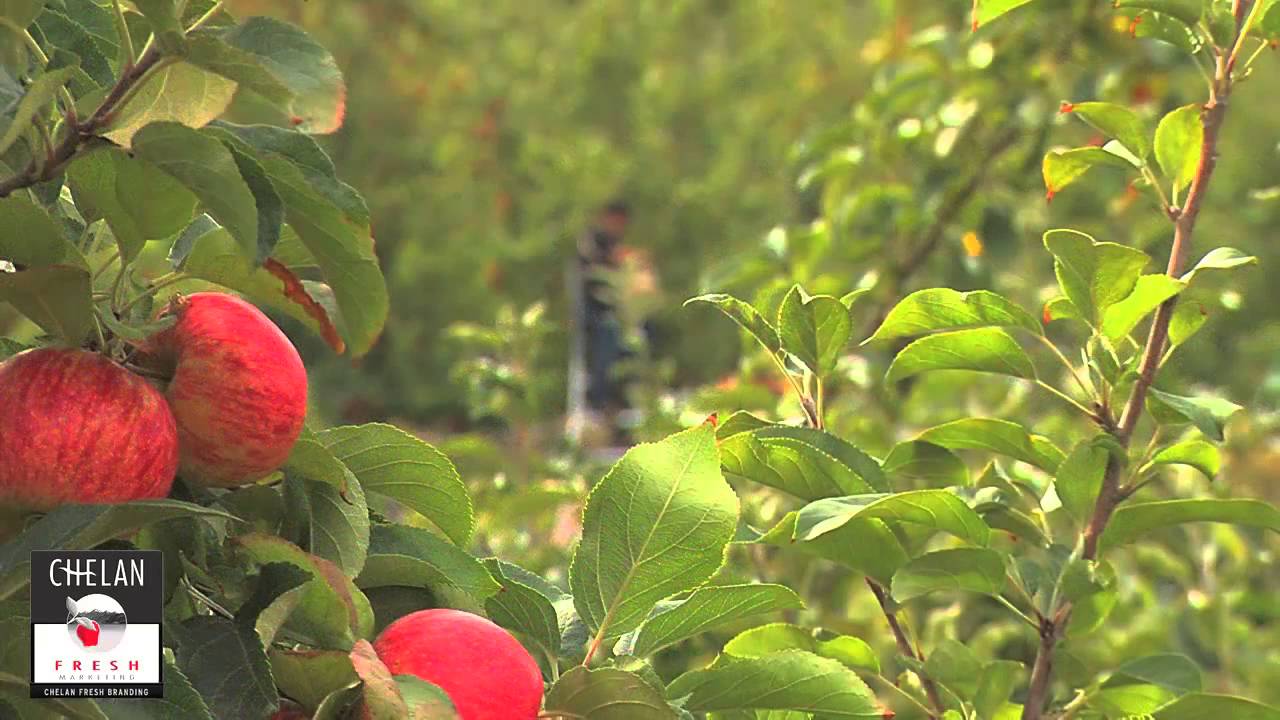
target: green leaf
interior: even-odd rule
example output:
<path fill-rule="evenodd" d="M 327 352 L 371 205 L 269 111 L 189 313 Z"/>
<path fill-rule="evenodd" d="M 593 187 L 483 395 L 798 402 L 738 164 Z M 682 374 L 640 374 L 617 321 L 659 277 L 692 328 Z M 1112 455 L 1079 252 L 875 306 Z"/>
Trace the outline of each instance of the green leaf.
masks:
<path fill-rule="evenodd" d="M 779 310 L 778 327 L 782 348 L 803 363 L 815 374 L 824 375 L 833 371 L 841 352 L 851 337 L 852 327 L 848 309 L 836 298 L 824 295 L 809 297 L 800 286 L 796 285 L 786 294 Z"/>
<path fill-rule="evenodd" d="M 560 651 L 561 635 L 557 613 L 552 603 L 553 598 L 546 595 L 535 586 L 520 581 L 532 575 L 528 571 L 495 558 L 490 558 L 483 561 L 484 566 L 501 587 L 500 591 L 490 596 L 485 602 L 486 615 L 494 622 L 510 630 L 520 633 L 538 644 L 551 656 L 558 656 Z"/>
<path fill-rule="evenodd" d="M 164 698 L 151 698 L 141 702 L 135 699 L 99 698 L 96 703 L 110 720 L 212 720 L 213 716 L 205 701 L 187 676 L 170 659 L 164 658 L 162 668 L 162 681 L 164 685 Z"/>
<path fill-rule="evenodd" d="M 983 450 L 1007 456 L 1033 465 L 1051 473 L 1055 472 L 1064 457 L 1062 452 L 1043 437 L 1031 434 L 1022 426 L 1008 421 L 986 418 L 967 418 L 939 425 L 924 431 L 917 438 L 952 450 L 959 449 Z"/>
<path fill-rule="evenodd" d="M 1258 703 L 1241 697 L 1204 693 L 1192 693 L 1178 698 L 1154 711 L 1154 720 L 1202 720 L 1206 718 L 1230 718 L 1230 720 L 1280 720 L 1280 709 Z"/>
<path fill-rule="evenodd" d="M 981 662 L 972 648 L 957 640 L 950 638 L 942 638 L 930 651 L 922 669 L 928 676 L 965 698 L 969 698 L 976 692 L 983 668 Z"/>
<path fill-rule="evenodd" d="M 330 158 L 314 139 L 297 131 L 262 125 L 244 126 L 215 122 L 207 132 L 217 132 L 224 141 L 241 143 L 246 151 L 257 156 L 275 157 L 288 161 L 305 177 L 309 187 L 342 211 L 349 220 L 367 231 L 370 223 L 370 215 L 367 205 L 357 191 L 337 178 L 336 170 Z"/>
<path fill-rule="evenodd" d="M 1044 245 L 1055 256 L 1055 271 L 1060 287 L 1086 320 L 1097 326 L 1109 308 L 1131 294 L 1143 268 L 1150 259 L 1145 253 L 1124 245 L 1096 242 L 1088 235 L 1072 230 L 1059 229 L 1045 232 Z"/>
<path fill-rule="evenodd" d="M 1203 440 L 1193 440 L 1180 442 L 1162 449 L 1151 459 L 1150 465 L 1157 465 L 1178 464 L 1190 466 L 1198 470 L 1210 480 L 1215 479 L 1221 467 L 1221 458 L 1217 447 Z"/>
<path fill-rule="evenodd" d="M 1033 0 L 980 0 L 974 4 L 975 14 L 973 20 L 975 29 L 1015 9 L 1029 3 Z"/>
<path fill-rule="evenodd" d="M 1131 684 L 1121 686 L 1106 688 L 1095 693 L 1089 700 L 1089 706 L 1104 713 L 1106 717 L 1126 718 L 1137 717 L 1149 718 L 1154 710 L 1166 703 L 1173 697 L 1172 693 L 1161 687 L 1149 684 Z"/>
<path fill-rule="evenodd" d="M 736 411 L 728 418 L 720 423 L 716 431 L 718 441 L 723 441 L 737 434 L 774 426 L 773 424 L 746 411 Z"/>
<path fill-rule="evenodd" d="M 274 106 L 287 111 L 296 97 L 293 90 L 268 69 L 259 55 L 230 44 L 222 37 L 224 30 L 200 30 L 188 36 L 188 47 L 184 57 L 187 62 L 235 82 L 241 91 L 253 92 Z"/>
<path fill-rule="evenodd" d="M 133 139 L 133 152 L 171 176 L 191 191 L 200 201 L 205 211 L 230 232 L 247 258 L 258 258 L 258 211 L 254 195 L 243 177 L 231 152 L 222 143 L 191 128 L 172 122 L 155 122 L 138 131 Z"/>
<path fill-rule="evenodd" d="M 1198 169 L 1203 141 L 1203 127 L 1200 115 L 1202 110 L 1196 105 L 1187 105 L 1170 112 L 1161 119 L 1155 134 L 1155 155 L 1166 177 L 1172 182 L 1175 194 L 1190 184 Z"/>
<path fill-rule="evenodd" d="M 19 102 L 11 120 L 0 135 L 0 155 L 8 150 L 51 104 L 61 88 L 72 78 L 78 68 L 73 65 L 45 72 L 38 76 L 27 89 Z"/>
<path fill-rule="evenodd" d="M 920 481 L 932 486 L 943 487 L 969 485 L 968 469 L 958 456 L 941 446 L 929 442 L 914 440 L 899 443 L 892 448 L 883 463 L 883 471 L 890 477 Z"/>
<path fill-rule="evenodd" d="M 280 562 L 263 565 L 258 573 L 252 592 L 236 612 L 236 622 L 249 629 L 258 631 L 265 645 L 270 643 L 279 627 L 274 613 L 292 611 L 302 594 L 302 586 L 311 579 L 311 574 L 291 563 Z M 264 615 L 269 616 L 261 624 Z"/>
<path fill-rule="evenodd" d="M 255 261 L 260 262 L 271 255 L 281 236 L 281 230 L 284 217 L 284 209 L 281 198 L 274 188 L 263 167 L 254 157 L 232 145 L 228 144 L 227 148 L 231 153 L 241 176 L 252 193 L 257 211 L 257 253 L 254 257 Z"/>
<path fill-rule="evenodd" d="M 265 652 L 258 636 L 253 630 L 221 617 L 201 616 L 189 619 L 178 626 L 176 654 L 177 663 L 189 679 L 214 716 L 219 718 L 258 717 L 278 708 L 278 698 Z"/>
<path fill-rule="evenodd" d="M 545 712 L 553 716 L 558 712 L 586 720 L 676 720 L 678 714 L 666 701 L 662 693 L 636 674 L 615 668 L 590 669 L 579 665 L 562 674 L 547 694 Z"/>
<path fill-rule="evenodd" d="M 106 128 L 101 134 L 121 146 L 128 147 L 135 143 L 136 137 L 145 127 L 154 123 L 181 125 L 191 129 L 202 127 L 223 114 L 235 94 L 236 83 L 185 62 L 175 62 L 151 74 L 124 106 L 119 108 Z M 86 97 L 77 103 L 90 113 L 101 101 L 106 91 Z M 181 145 L 189 142 L 190 134 L 174 142 Z"/>
<path fill-rule="evenodd" d="M 852 445 L 824 431 L 808 428 L 769 426 L 754 431 L 738 433 L 721 440 L 720 449 L 721 461 L 724 471 L 778 489 L 805 500 L 814 500 L 824 497 L 888 490 L 888 484 L 876 461 Z"/>
<path fill-rule="evenodd" d="M 335 650 L 293 649 L 270 648 L 269 657 L 274 679 L 282 694 L 300 703 L 309 712 L 314 711 L 330 694 L 358 681 L 348 652 Z"/>
<path fill-rule="evenodd" d="M 1084 523 L 1090 518 L 1101 487 L 1109 455 L 1106 449 L 1092 440 L 1085 440 L 1076 445 L 1057 469 L 1055 481 L 1055 489 L 1064 508 L 1077 522 Z"/>
<path fill-rule="evenodd" d="M 1169 327 L 1169 333 L 1170 351 L 1180 346 L 1197 333 L 1203 326 L 1207 320 L 1207 312 L 1202 304 L 1183 300 L 1176 306 Z"/>
<path fill-rule="evenodd" d="M 371 720 L 390 720 L 394 718 L 410 718 L 409 710 L 390 671 L 377 655 L 372 645 L 366 640 L 358 640 L 350 652 L 350 659 L 354 670 L 363 683 L 364 711 Z"/>
<path fill-rule="evenodd" d="M 427 588 L 442 587 L 455 588 L 478 600 L 483 600 L 500 591 L 501 586 L 479 560 L 430 531 L 403 525 L 376 525 L 371 529 L 369 554 L 363 571 L 355 581 L 361 588 L 370 588 L 396 585 Z"/>
<path fill-rule="evenodd" d="M 842 635 L 820 641 L 813 631 L 795 625 L 783 623 L 772 623 L 747 630 L 734 637 L 724 647 L 724 654 L 738 658 L 761 658 L 777 652 L 788 650 L 802 650 L 840 662 L 851 670 L 880 673 L 879 659 L 874 649 L 864 641 L 854 636 Z"/>
<path fill-rule="evenodd" d="M 1037 320 L 1018 305 L 998 294 L 982 290 L 962 293 L 948 288 L 934 288 L 914 292 L 899 302 L 887 315 L 880 327 L 863 344 L 939 331 L 987 327 L 1017 327 L 1038 335 L 1042 332 Z"/>
<path fill-rule="evenodd" d="M 1152 147 L 1148 131 L 1145 124 L 1133 110 L 1117 104 L 1102 102 L 1082 102 L 1063 105 L 1072 113 L 1105 135 L 1118 141 L 1133 154 L 1143 161 L 1150 155 Z M 1200 0 L 1188 0 L 1196 4 Z"/>
<path fill-rule="evenodd" d="M 0 362 L 10 357 L 33 347 L 33 346 L 18 342 L 9 338 L 0 337 Z"/>
<path fill-rule="evenodd" d="M 27 528 L 16 538 L 0 547 L 0 599 L 6 598 L 29 583 L 30 554 L 32 550 L 78 550 L 89 549 L 109 540 L 150 525 L 172 519 L 201 517 L 237 521 L 234 516 L 216 508 L 208 508 L 177 500 L 163 499 L 159 500 L 140 500 L 108 505 L 67 505 L 55 509 Z"/>
<path fill-rule="evenodd" d="M 1169 409 L 1188 420 L 1210 439 L 1220 442 L 1224 441 L 1224 429 L 1227 422 L 1236 412 L 1240 411 L 1242 407 L 1224 399 L 1213 397 L 1187 397 L 1175 395 L 1151 388 L 1149 402 L 1153 401 Z"/>
<path fill-rule="evenodd" d="M 1265 501 L 1248 499 L 1182 499 L 1126 504 L 1117 509 L 1101 538 L 1103 549 L 1110 549 L 1142 538 L 1152 531 L 1190 522 L 1219 522 L 1280 531 L 1280 511 Z"/>
<path fill-rule="evenodd" d="M 452 701 L 443 689 L 413 675 L 395 675 L 397 688 L 409 711 L 409 720 L 461 720 Z M 393 720 L 401 720 L 397 717 Z"/>
<path fill-rule="evenodd" d="M 792 590 L 782 585 L 759 584 L 705 587 L 694 591 L 691 595 L 668 610 L 646 620 L 640 627 L 631 654 L 640 657 L 649 656 L 664 648 L 700 634 L 711 628 L 755 615 L 782 610 L 803 608 L 804 604 Z"/>
<path fill-rule="evenodd" d="M 706 423 L 654 443 L 632 447 L 591 491 L 584 513 L 582 539 L 570 567 L 570 583 L 579 615 L 591 630 L 607 641 L 638 627 L 659 600 L 693 589 L 708 579 L 723 563 L 725 550 L 737 526 L 739 500 L 722 477 L 713 429 Z"/>
<path fill-rule="evenodd" d="M 998 660 L 988 663 L 983 669 L 973 703 L 978 718 L 998 718 L 998 712 L 1007 702 L 1023 672 L 1023 666 L 1019 663 L 1007 660 Z"/>
<path fill-rule="evenodd" d="M 174 245 L 170 257 L 177 260 L 176 267 L 192 278 L 217 284 L 244 294 L 256 302 L 282 312 L 299 321 L 327 341 L 339 335 L 332 318 L 337 316 L 327 305 L 326 286 L 299 280 L 290 269 L 277 261 L 262 265 L 256 264 L 254 256 L 248 256 L 229 232 L 213 223 L 206 215 L 193 222 Z M 283 234 L 286 241 L 294 234 L 286 227 Z"/>
<path fill-rule="evenodd" d="M 1095 167 L 1111 167 L 1131 171 L 1135 169 L 1133 164 L 1118 155 L 1098 147 L 1083 147 L 1062 151 L 1049 151 L 1043 158 L 1042 173 L 1047 192 L 1047 197 L 1050 199 Z"/>
<path fill-rule="evenodd" d="M 881 520 L 870 518 L 854 519 L 841 527 L 811 540 L 800 541 L 796 537 L 797 512 L 790 512 L 772 528 L 765 533 L 742 539 L 738 542 L 753 542 L 799 551 L 819 557 L 868 576 L 884 584 L 888 584 L 896 570 L 908 562 L 909 557 L 898 538 Z M 850 548 L 858 548 L 851 553 Z"/>
<path fill-rule="evenodd" d="M 983 502 L 974 507 L 989 527 L 1005 531 L 1038 547 L 1047 547 L 1050 543 L 1040 525 L 1028 515 L 1021 511 L 997 502 Z"/>
<path fill-rule="evenodd" d="M 305 551 L 281 538 L 259 533 L 250 533 L 233 538 L 233 542 L 250 558 L 259 564 L 288 563 L 307 573 L 311 578 L 299 592 L 300 598 L 283 628 L 320 648 L 348 649 L 355 640 L 371 635 L 373 621 L 372 612 L 367 599 L 337 565 Z"/>
<path fill-rule="evenodd" d="M 1045 303 L 1042 314 L 1045 324 L 1056 320 L 1067 319 L 1079 320 L 1087 322 L 1072 302 L 1067 298 L 1063 296 L 1058 296 Z"/>
<path fill-rule="evenodd" d="M 62 265 L 51 265 L 18 272 L 0 272 L 0 301 L 11 303 L 16 310 L 29 318 L 47 332 L 60 338 L 72 346 L 79 346 L 93 327 L 93 310 L 89 272 L 79 267 Z"/>
<path fill-rule="evenodd" d="M 50 67 L 63 67 L 76 64 L 76 57 L 83 73 L 72 79 L 71 88 L 74 95 L 82 95 L 113 84 L 115 80 L 112 58 L 120 58 L 120 52 L 110 12 L 87 0 L 73 0 L 64 8 L 62 3 L 46 7 L 37 18 L 33 36 L 43 36 L 42 44 L 50 53 Z"/>
<path fill-rule="evenodd" d="M 893 383 L 926 371 L 941 370 L 968 370 L 1008 375 L 1032 380 L 1035 376 L 1035 370 L 1030 358 L 1013 337 L 1001 328 L 976 328 L 928 335 L 912 342 L 897 355 L 887 371 L 886 382 Z"/>
<path fill-rule="evenodd" d="M 688 697 L 683 706 L 687 711 L 699 712 L 760 709 L 812 712 L 825 719 L 850 718 L 880 719 L 883 714 L 870 690 L 856 674 L 839 662 L 799 650 L 788 650 L 756 658 L 724 659 L 711 668 L 689 672 L 677 678 L 668 688 L 669 697 Z"/>
<path fill-rule="evenodd" d="M 259 159 L 285 205 L 286 218 L 316 261 L 326 281 L 332 289 L 340 312 L 339 328 L 354 356 L 366 354 L 380 333 L 388 315 L 389 304 L 385 282 L 375 253 L 367 216 L 361 217 L 363 202 L 345 191 L 343 186 L 316 182 L 314 169 L 301 165 L 285 155 L 268 153 L 259 155 Z M 346 204 L 335 204 L 342 199 Z"/>
<path fill-rule="evenodd" d="M 1130 296 L 1112 305 L 1105 311 L 1101 327 L 1102 333 L 1113 342 L 1117 342 L 1130 334 L 1140 321 L 1159 307 L 1162 303 L 1180 293 L 1188 284 L 1184 281 L 1178 280 L 1162 274 L 1150 274 L 1139 277 Z"/>
<path fill-rule="evenodd" d="M 999 552 L 978 548 L 957 548 L 934 551 L 917 557 L 896 573 L 892 585 L 892 595 L 895 601 L 903 602 L 938 591 L 964 591 L 999 596 L 1005 584 L 1004 559 Z"/>
<path fill-rule="evenodd" d="M 1201 691 L 1202 679 L 1199 667 L 1190 659 L 1183 655 L 1171 653 L 1146 656 L 1127 662 L 1116 669 L 1107 685 L 1111 686 L 1135 681 L 1149 683 L 1163 687 L 1179 695 Z"/>
<path fill-rule="evenodd" d="M 1204 46 L 1205 40 L 1197 29 L 1169 15 L 1161 13 L 1142 13 L 1134 17 L 1141 17 L 1141 22 L 1136 23 L 1133 34 L 1136 38 L 1148 38 L 1169 44 L 1188 54 L 1196 53 Z"/>
<path fill-rule="evenodd" d="M 951 491 L 930 489 L 890 494 L 871 494 L 822 499 L 808 504 L 799 511 L 796 522 L 795 538 L 805 540 L 811 540 L 838 528 L 858 517 L 910 523 L 949 533 L 961 539 L 979 546 L 986 546 L 989 540 L 989 529 L 979 516 L 961 499 Z"/>
<path fill-rule="evenodd" d="M 157 45 L 168 55 L 182 55 L 185 47 L 184 27 L 180 18 L 178 8 L 174 0 L 133 0 L 134 4 L 148 21 L 156 40 Z"/>
<path fill-rule="evenodd" d="M 45 5 L 47 0 L 0 0 L 0 17 L 9 20 L 18 28 L 26 28 L 36 19 Z"/>
<path fill-rule="evenodd" d="M 452 463 L 431 445 L 391 425 L 375 423 L 358 426 L 344 426 L 317 432 L 317 439 L 345 464 L 359 480 L 366 492 L 387 497 L 417 512 L 440 528 L 455 543 L 461 545 L 469 541 L 475 525 L 474 511 L 466 489 Z"/>
<path fill-rule="evenodd" d="M 781 349 L 781 343 L 777 331 L 770 322 L 766 319 L 751 305 L 730 295 L 717 293 L 698 296 L 685 301 L 685 306 L 695 303 L 706 303 L 714 306 L 748 332 L 769 352 L 776 353 Z"/>
<path fill-rule="evenodd" d="M 45 210 L 18 194 L 13 194 L 5 198 L 0 198 L 0 226 L 8 230 L 0 236 L 0 258 L 8 260 L 20 268 L 53 265 L 66 265 L 88 270 L 88 262 L 78 248 L 68 240 L 49 214 Z"/>
<path fill-rule="evenodd" d="M 1177 19 L 1188 26 L 1195 27 L 1200 20 L 1203 13 L 1203 0 L 1115 0 L 1114 5 L 1117 9 L 1126 9 L 1130 8 L 1156 11 Z"/>
<path fill-rule="evenodd" d="M 304 427 L 283 468 L 288 475 L 304 478 L 311 481 L 327 484 L 344 493 L 353 476 L 346 466 L 322 443 L 314 431 Z"/>
<path fill-rule="evenodd" d="M 1258 24 L 1258 32 L 1264 37 L 1273 41 L 1280 40 L 1280 5 L 1273 4 L 1266 12 L 1262 19 Z"/>
<path fill-rule="evenodd" d="M 362 696 L 359 683 L 354 683 L 347 687 L 336 690 L 326 697 L 318 707 L 312 720 L 348 720 L 351 712 L 359 709 Z"/>
<path fill-rule="evenodd" d="M 327 134 L 335 131 L 341 126 L 345 112 L 346 88 L 340 71 L 332 55 L 300 29 L 282 21 L 266 17 L 253 17 L 229 30 L 221 39 L 228 44 L 256 56 L 273 76 L 293 93 L 294 99 L 289 105 L 290 118 L 283 118 L 300 131 L 313 134 Z M 255 86 L 249 86 L 250 91 L 259 92 Z"/>
<path fill-rule="evenodd" d="M 344 493 L 333 485 L 306 479 L 287 473 L 284 489 L 290 519 L 302 524 L 303 547 L 311 553 L 337 564 L 349 578 L 359 574 L 364 565 L 370 542 L 370 527 L 368 509 L 360 483 L 351 478 Z"/>
<path fill-rule="evenodd" d="M 176 180 L 152 165 L 116 149 L 106 149 L 81 155 L 67 168 L 67 184 L 71 189 L 77 209 L 87 222 L 104 218 L 110 227 L 125 262 L 130 262 L 136 257 L 147 241 L 169 237 L 180 231 L 190 220 L 197 201 L 195 196 Z"/>
<path fill-rule="evenodd" d="M 1198 276 L 1207 271 L 1222 270 L 1227 270 L 1247 265 L 1257 265 L 1259 261 L 1255 256 L 1250 256 L 1237 249 L 1229 247 L 1220 247 L 1212 250 L 1201 259 L 1192 270 L 1182 276 L 1182 281 L 1189 284 Z"/>

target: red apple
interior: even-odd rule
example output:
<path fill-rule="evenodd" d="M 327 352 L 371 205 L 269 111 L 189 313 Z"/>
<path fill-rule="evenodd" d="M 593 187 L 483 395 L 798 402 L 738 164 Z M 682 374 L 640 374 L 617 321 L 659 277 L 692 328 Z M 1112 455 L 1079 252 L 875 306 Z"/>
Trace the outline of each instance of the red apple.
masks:
<path fill-rule="evenodd" d="M 297 351 L 280 329 L 256 307 L 233 295 L 208 292 L 177 298 L 168 309 L 179 318 L 174 326 L 152 338 L 148 348 L 174 370 L 166 395 L 177 423 L 181 474 L 183 478 L 198 485 L 230 487 L 251 483 L 264 477 L 284 464 L 303 427 L 307 406 L 307 374 Z"/>
<path fill-rule="evenodd" d="M 81 618 L 77 618 L 78 623 L 76 629 L 76 633 L 83 646 L 88 647 L 93 647 L 98 645 L 100 632 L 100 627 L 98 623 L 90 619 Z"/>
<path fill-rule="evenodd" d="M 75 349 L 42 348 L 22 352 L 0 363 L 0 503 L 28 511 L 46 511 L 68 503 L 113 503 L 136 499 L 165 497 L 171 488 L 178 463 L 176 424 L 162 394 L 142 378 L 99 354 Z"/>
<path fill-rule="evenodd" d="M 411 674 L 438 686 L 450 697 L 462 720 L 534 720 L 542 705 L 543 683 L 538 665 L 517 639 L 502 628 L 483 617 L 452 609 L 428 609 L 406 615 L 389 624 L 373 643 L 375 651 L 393 675 Z"/>

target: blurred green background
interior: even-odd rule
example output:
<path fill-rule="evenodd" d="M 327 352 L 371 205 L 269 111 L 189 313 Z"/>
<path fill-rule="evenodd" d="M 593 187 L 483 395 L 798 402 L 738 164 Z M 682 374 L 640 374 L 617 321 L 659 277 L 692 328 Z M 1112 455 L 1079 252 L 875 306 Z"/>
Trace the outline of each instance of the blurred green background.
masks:
<path fill-rule="evenodd" d="M 347 125 L 326 143 L 347 180 L 364 192 L 373 210 L 378 248 L 393 294 L 392 318 L 377 349 L 356 366 L 310 346 L 321 410 L 344 421 L 392 416 L 424 424 L 469 422 L 475 399 L 450 371 L 475 349 L 446 330 L 459 321 L 492 327 L 505 307 L 517 313 L 542 302 L 547 334 L 523 366 L 533 377 L 539 414 L 550 419 L 563 411 L 565 263 L 596 205 L 615 195 L 629 199 L 634 212 L 630 242 L 652 251 L 667 299 L 658 317 L 658 353 L 672 386 L 689 388 L 734 372 L 741 349 L 736 331 L 706 310 L 680 308 L 684 298 L 710 289 L 765 296 L 796 279 L 831 292 L 878 280 L 882 298 L 933 284 L 996 289 L 1033 304 L 1053 277 L 1039 237 L 1048 227 L 1079 227 L 1100 238 L 1140 244 L 1160 256 L 1170 233 L 1147 199 L 1127 194 L 1123 177 L 1105 177 L 1045 204 L 1038 162 L 1046 148 L 1089 143 L 1088 127 L 1056 112 L 1063 100 L 1103 99 L 1134 105 L 1150 117 L 1204 96 L 1195 67 L 1169 44 L 1130 35 L 1128 17 L 1113 15 L 1107 2 L 1042 3 L 971 34 L 968 2 L 813 0 L 615 0 L 475 3 L 383 0 L 357 3 L 235 3 L 237 12 L 285 14 L 334 50 L 348 77 Z M 1263 264 L 1207 303 L 1214 320 L 1177 367 L 1196 381 L 1227 385 L 1236 401 L 1275 406 L 1279 331 L 1267 269 L 1278 252 L 1274 229 L 1280 212 L 1280 99 L 1267 89 L 1274 77 L 1242 84 L 1234 106 L 1198 249 L 1227 243 L 1259 256 Z M 900 280 L 893 275 L 933 233 L 937 244 Z M 1259 59 L 1261 75 L 1273 73 L 1278 53 Z"/>

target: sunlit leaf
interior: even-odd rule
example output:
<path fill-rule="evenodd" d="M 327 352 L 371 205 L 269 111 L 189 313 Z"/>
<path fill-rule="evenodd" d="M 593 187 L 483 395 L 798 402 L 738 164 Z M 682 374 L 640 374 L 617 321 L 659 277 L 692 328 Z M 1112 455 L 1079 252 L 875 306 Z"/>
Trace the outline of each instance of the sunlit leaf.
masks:
<path fill-rule="evenodd" d="M 920 373 L 935 370 L 967 370 L 1007 375 L 1032 380 L 1035 376 L 1035 369 L 1030 358 L 1014 338 L 1001 328 L 976 328 L 928 335 L 912 342 L 896 356 L 886 374 L 886 382 L 893 383 Z"/>
<path fill-rule="evenodd" d="M 1280 533 L 1280 511 L 1266 501 L 1247 499 L 1226 499 L 1205 498 L 1201 499 L 1183 499 L 1124 504 L 1116 511 L 1102 536 L 1101 543 L 1104 549 L 1109 549 L 1146 537 L 1151 531 L 1191 522 L 1220 522 L 1267 529 Z"/>

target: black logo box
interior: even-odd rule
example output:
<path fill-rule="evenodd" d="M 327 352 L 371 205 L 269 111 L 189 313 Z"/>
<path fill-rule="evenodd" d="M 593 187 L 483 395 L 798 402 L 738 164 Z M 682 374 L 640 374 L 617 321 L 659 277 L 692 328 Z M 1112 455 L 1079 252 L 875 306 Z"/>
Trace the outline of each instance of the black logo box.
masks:
<path fill-rule="evenodd" d="M 62 624 L 66 622 L 66 597 L 78 600 L 88 594 L 101 593 L 112 597 L 123 607 L 129 624 L 161 624 L 163 615 L 163 554 L 157 550 L 129 551 L 90 550 L 86 551 L 31 551 L 31 628 L 38 624 Z M 61 699 L 126 697 L 159 699 L 164 697 L 164 684 L 132 683 L 74 683 L 34 684 L 30 685 L 30 697 L 34 699 L 55 698 Z M 55 567 L 55 562 L 74 562 L 83 570 L 87 560 L 93 562 L 114 580 L 118 561 L 126 564 L 128 584 L 105 584 L 78 582 L 86 578 L 74 576 L 68 577 Z M 142 562 L 142 584 L 134 584 L 131 562 Z M 156 649 L 156 662 L 161 662 L 162 649 L 159 643 Z M 31 648 L 33 666 L 35 661 L 34 641 Z M 55 570 L 54 577 L 50 577 L 51 568 Z"/>
<path fill-rule="evenodd" d="M 88 551 L 31 551 L 31 623 L 36 624 L 66 623 L 66 597 L 78 600 L 88 594 L 99 593 L 111 596 L 124 608 L 128 623 L 160 624 L 163 616 L 163 554 L 157 550 L 92 550 Z M 91 561 L 95 567 L 106 567 L 106 574 L 114 580 L 116 564 L 123 561 L 128 569 L 135 562 L 142 562 L 142 585 L 133 584 L 132 573 L 128 573 L 129 585 L 87 584 L 84 577 L 66 577 L 61 570 L 62 564 L 69 563 L 86 567 L 86 561 Z M 51 568 L 55 569 L 54 578 L 60 585 L 55 585 L 49 576 Z"/>

